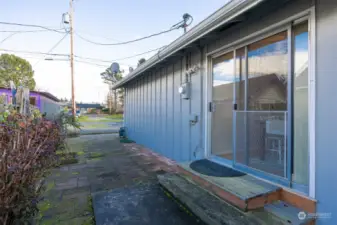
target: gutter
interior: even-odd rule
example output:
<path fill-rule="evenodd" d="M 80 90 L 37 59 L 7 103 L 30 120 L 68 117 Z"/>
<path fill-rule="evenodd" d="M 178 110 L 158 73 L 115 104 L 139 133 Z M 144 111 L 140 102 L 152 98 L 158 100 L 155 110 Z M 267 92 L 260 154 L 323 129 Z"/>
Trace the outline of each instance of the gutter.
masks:
<path fill-rule="evenodd" d="M 229 22 L 238 16 L 242 14 L 260 3 L 265 0 L 231 0 L 231 1 L 201 22 L 185 34 L 180 37 L 174 41 L 169 45 L 162 50 L 158 51 L 158 53 L 150 58 L 144 63 L 138 67 L 121 80 L 112 86 L 113 90 L 121 87 L 128 82 L 141 74 L 163 60 L 194 42 L 217 28 Z"/>

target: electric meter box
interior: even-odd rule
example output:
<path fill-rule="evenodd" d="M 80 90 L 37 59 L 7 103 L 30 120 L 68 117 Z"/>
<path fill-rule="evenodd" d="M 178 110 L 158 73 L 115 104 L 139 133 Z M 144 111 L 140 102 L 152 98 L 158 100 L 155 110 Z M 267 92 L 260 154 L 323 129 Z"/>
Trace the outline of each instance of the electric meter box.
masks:
<path fill-rule="evenodd" d="M 179 88 L 179 92 L 183 100 L 184 99 L 190 99 L 191 86 L 190 82 L 186 82 L 182 84 L 181 85 Z"/>

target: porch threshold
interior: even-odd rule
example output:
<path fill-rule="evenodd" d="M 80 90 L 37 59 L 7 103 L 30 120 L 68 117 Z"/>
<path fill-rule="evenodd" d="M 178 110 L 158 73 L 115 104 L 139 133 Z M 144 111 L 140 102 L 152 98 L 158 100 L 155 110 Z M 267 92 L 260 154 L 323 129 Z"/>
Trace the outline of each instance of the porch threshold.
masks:
<path fill-rule="evenodd" d="M 247 211 L 263 207 L 267 204 L 271 203 L 275 201 L 279 200 L 282 188 L 276 185 L 271 184 L 249 175 L 245 174 L 243 176 L 229 177 L 218 177 L 205 175 L 200 173 L 196 171 L 191 168 L 191 162 L 186 163 L 178 164 L 179 172 L 187 176 L 200 185 L 204 188 L 208 190 L 216 195 L 222 199 L 230 203 L 244 211 Z"/>

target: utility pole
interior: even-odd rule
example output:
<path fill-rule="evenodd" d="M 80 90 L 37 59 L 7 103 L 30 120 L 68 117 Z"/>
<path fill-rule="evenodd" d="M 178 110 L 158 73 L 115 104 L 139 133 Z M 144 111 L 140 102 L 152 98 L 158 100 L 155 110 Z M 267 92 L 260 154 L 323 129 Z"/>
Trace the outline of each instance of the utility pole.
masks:
<path fill-rule="evenodd" d="M 75 93 L 74 80 L 74 61 L 73 42 L 73 0 L 69 0 L 69 16 L 70 34 L 70 59 L 71 75 L 71 79 L 72 103 L 72 113 L 75 118 L 76 112 Z"/>
<path fill-rule="evenodd" d="M 117 112 L 117 105 L 118 107 L 117 100 L 117 91 L 115 88 L 114 93 L 114 105 L 115 115 Z"/>

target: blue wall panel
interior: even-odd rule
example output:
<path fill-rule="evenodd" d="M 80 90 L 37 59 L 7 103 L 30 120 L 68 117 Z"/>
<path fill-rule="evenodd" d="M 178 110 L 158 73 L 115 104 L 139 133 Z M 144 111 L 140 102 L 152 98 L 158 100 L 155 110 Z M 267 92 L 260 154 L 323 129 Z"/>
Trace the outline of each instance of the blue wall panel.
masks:
<path fill-rule="evenodd" d="M 140 124 L 141 122 L 139 118 L 141 118 L 140 104 L 141 98 L 141 80 L 140 78 L 137 82 L 136 95 L 136 119 L 135 117 L 136 126 L 135 133 L 138 140 L 137 142 L 141 144 L 142 144 L 141 133 L 141 129 Z"/>
<path fill-rule="evenodd" d="M 144 117 L 144 106 L 145 108 L 144 101 L 144 90 L 145 88 L 144 77 L 141 77 L 140 82 L 140 88 L 139 86 L 140 92 L 140 100 L 138 104 L 139 104 L 139 111 L 140 113 L 139 120 L 138 120 L 140 125 L 139 129 L 140 135 L 139 133 L 140 139 L 140 143 L 143 144 L 144 144 L 144 122 L 145 124 Z"/>
<path fill-rule="evenodd" d="M 190 121 L 189 123 L 190 115 L 190 100 L 182 99 L 182 108 L 181 113 L 182 121 L 181 119 L 182 129 L 181 141 L 182 143 L 181 154 L 181 159 L 185 160 L 186 161 L 190 161 L 191 159 L 190 154 L 191 156 L 190 139 Z M 186 76 L 185 72 L 186 66 L 186 57 L 182 62 L 182 69 L 181 73 L 182 79 L 182 83 L 186 83 Z M 191 86 L 193 87 L 193 83 Z"/>
<path fill-rule="evenodd" d="M 179 161 L 188 161 L 194 158 L 193 151 L 200 146 L 200 135 L 202 127 L 201 122 L 201 105 L 202 97 L 201 93 L 202 86 L 200 73 L 193 75 L 192 80 L 192 97 L 188 100 L 183 100 L 178 92 L 179 87 L 185 80 L 185 57 L 182 57 L 159 68 L 154 69 L 136 80 L 129 83 L 127 87 L 126 106 L 126 111 L 125 115 L 129 138 L 138 143 L 150 148 L 154 151 L 167 157 Z M 190 125 L 191 112 L 199 116 L 199 123 L 194 126 Z M 196 55 L 194 61 L 200 60 L 200 56 Z"/>
<path fill-rule="evenodd" d="M 131 125 L 131 111 L 132 113 L 130 98 L 131 100 L 131 93 L 132 89 L 130 83 L 125 87 L 126 89 L 126 96 L 124 96 L 127 100 L 128 101 L 124 103 L 124 107 L 128 108 L 127 109 L 127 112 L 125 116 L 124 117 L 126 118 L 124 118 L 126 122 L 125 126 L 127 129 L 126 131 L 128 136 L 131 137 L 130 135 Z"/>
<path fill-rule="evenodd" d="M 130 118 L 129 117 L 130 123 L 130 138 L 133 139 L 135 138 L 135 107 L 135 93 L 136 87 L 135 89 L 135 85 L 134 81 L 131 85 L 132 88 L 130 90 L 131 94 L 130 92 L 131 97 L 130 102 L 131 107 Z"/>
<path fill-rule="evenodd" d="M 136 82 L 135 82 L 131 85 L 133 86 L 132 91 L 132 117 L 131 119 L 132 123 L 131 121 L 132 126 L 131 124 L 132 130 L 132 139 L 135 139 L 136 137 L 135 131 L 136 129 L 136 107 L 135 109 L 136 105 L 135 106 L 136 102 L 136 90 L 137 90 L 136 86 Z"/>
<path fill-rule="evenodd" d="M 128 107 L 129 109 L 128 98 L 129 98 L 128 91 L 129 89 L 126 87 L 125 86 L 124 93 L 124 116 L 123 125 L 124 127 L 128 127 L 129 123 L 128 125 L 128 119 L 129 117 L 128 112 L 129 114 L 129 110 Z"/>
<path fill-rule="evenodd" d="M 190 108 L 192 117 L 193 116 L 197 116 L 199 121 L 199 122 L 194 125 L 191 125 L 190 143 L 191 147 L 191 159 L 203 158 L 204 148 L 202 140 L 202 132 L 201 134 L 202 128 L 202 122 L 201 124 L 200 120 L 202 117 L 202 103 L 203 105 L 202 94 L 202 70 L 198 70 L 196 73 L 191 75 L 191 82 L 192 86 L 191 91 L 191 103 Z M 192 65 L 196 65 L 200 62 L 201 58 L 201 54 L 199 50 L 196 50 L 192 55 L 191 63 Z"/>
<path fill-rule="evenodd" d="M 173 65 L 169 65 L 167 68 L 167 82 L 166 89 L 167 97 L 166 95 L 167 102 L 166 107 L 167 105 L 166 116 L 166 132 L 167 136 L 166 141 L 166 146 L 167 156 L 170 158 L 174 158 L 173 143 L 174 145 L 174 133 L 173 126 L 174 120 L 173 113 L 174 109 L 173 100 L 173 95 L 174 91 L 173 86 Z"/>
<path fill-rule="evenodd" d="M 155 128 L 155 149 L 153 149 L 159 153 L 161 153 L 162 152 L 160 147 L 161 137 L 160 133 L 161 129 L 161 123 L 160 119 L 161 115 L 161 104 L 160 106 L 161 100 L 161 82 L 160 71 L 156 71 L 156 94 L 155 92 L 156 98 L 156 102 L 155 123 L 156 121 Z"/>
<path fill-rule="evenodd" d="M 149 103 L 148 88 L 149 84 L 148 79 L 148 73 L 144 78 L 144 111 L 143 109 L 144 119 L 143 133 L 144 145 L 147 146 L 148 146 L 149 139 L 148 130 L 148 122 L 149 124 L 148 113 Z"/>
<path fill-rule="evenodd" d="M 336 54 L 337 44 L 336 40 L 337 32 L 337 1 L 321 0 L 317 7 L 317 39 L 317 48 L 316 57 L 317 61 L 316 72 L 316 157 L 316 198 L 318 199 L 317 208 L 317 212 L 324 213 L 330 213 L 330 219 L 326 219 L 322 218 L 317 220 L 316 224 L 323 225 L 337 224 L 337 181 L 336 176 L 337 166 L 336 162 L 337 156 L 336 138 L 337 136 L 337 122 L 336 118 L 337 112 L 337 105 L 334 95 L 337 82 L 337 58 Z"/>
<path fill-rule="evenodd" d="M 161 122 L 161 129 L 160 138 L 161 136 L 160 148 L 164 156 L 169 157 L 169 155 L 167 149 L 167 143 L 168 135 L 166 131 L 167 125 L 167 117 L 166 119 L 167 113 L 167 77 L 166 68 L 162 68 L 161 71 L 161 108 L 160 106 L 161 112 L 160 120 Z"/>
<path fill-rule="evenodd" d="M 151 101 L 151 88 L 150 90 L 151 84 L 151 78 L 149 73 L 147 76 L 147 81 L 146 98 L 146 118 L 146 146 L 149 146 L 151 142 L 152 137 L 151 136 Z"/>
<path fill-rule="evenodd" d="M 133 84 L 132 103 L 133 110 L 132 117 L 132 139 L 135 139 L 136 137 L 136 124 L 137 126 L 136 122 L 137 116 L 136 112 L 137 114 L 136 105 L 136 91 L 137 93 L 136 80 Z"/>
<path fill-rule="evenodd" d="M 150 145 L 149 146 L 153 149 L 155 149 L 156 145 L 155 140 L 156 135 L 155 131 L 156 123 L 155 119 L 156 113 L 156 97 L 155 80 L 155 72 L 153 71 L 151 71 L 151 100 L 152 98 L 151 105 L 151 136 L 152 140 Z"/>
<path fill-rule="evenodd" d="M 134 95 L 134 137 L 135 139 L 139 139 L 138 132 L 139 132 L 138 127 L 139 110 L 138 108 L 139 96 L 139 89 L 140 91 L 139 87 L 138 82 L 139 84 L 139 80 L 136 80 L 135 84 Z"/>
<path fill-rule="evenodd" d="M 182 106 L 181 108 L 182 102 L 181 97 L 179 93 L 178 92 L 178 88 L 180 87 L 181 81 L 181 66 L 182 60 L 179 60 L 174 64 L 173 69 L 174 85 L 173 92 L 174 98 L 173 109 L 173 115 L 174 119 L 173 123 L 174 135 L 173 149 L 174 153 L 174 159 L 182 159 L 182 137 L 182 116 L 181 118 L 182 110 Z"/>

